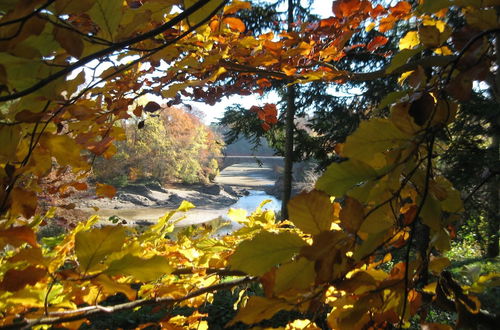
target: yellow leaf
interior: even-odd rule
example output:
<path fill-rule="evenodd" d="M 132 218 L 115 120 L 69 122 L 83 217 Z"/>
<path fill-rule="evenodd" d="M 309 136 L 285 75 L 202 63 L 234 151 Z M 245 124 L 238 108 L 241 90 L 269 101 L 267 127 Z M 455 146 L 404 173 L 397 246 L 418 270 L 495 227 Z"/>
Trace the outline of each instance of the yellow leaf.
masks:
<path fill-rule="evenodd" d="M 192 27 L 206 20 L 213 14 L 217 11 L 218 8 L 222 6 L 225 2 L 225 0 L 212 0 L 205 3 L 207 4 L 202 5 L 201 8 L 196 9 L 196 11 L 188 16 L 188 22 Z M 183 0 L 184 4 L 184 10 L 186 10 L 200 2 L 199 0 Z"/>
<path fill-rule="evenodd" d="M 313 283 L 316 275 L 314 268 L 314 262 L 310 261 L 305 258 L 301 258 L 290 263 L 285 264 L 277 269 L 276 274 L 276 278 L 275 283 L 274 292 L 279 293 L 289 290 L 298 289 L 296 290 L 306 289 Z"/>
<path fill-rule="evenodd" d="M 313 321 L 305 319 L 297 319 L 292 322 L 287 324 L 285 328 L 285 330 L 320 330 L 321 328 L 316 325 Z"/>
<path fill-rule="evenodd" d="M 352 239 L 341 231 L 325 231 L 313 237 L 313 244 L 304 246 L 301 250 L 301 256 L 303 256 L 310 260 L 315 262 L 316 282 L 328 282 L 342 277 L 347 271 L 347 266 L 348 260 L 346 253 L 352 244 Z"/>
<path fill-rule="evenodd" d="M 232 269 L 240 270 L 251 275 L 261 276 L 271 269 L 272 267 L 284 262 L 289 261 L 294 255 L 298 253 L 300 248 L 306 244 L 298 235 L 288 232 L 284 232 L 276 234 L 268 232 L 261 232 L 255 236 L 252 240 L 244 241 L 238 245 L 234 253 L 229 260 L 229 264 Z"/>
<path fill-rule="evenodd" d="M 440 32 L 437 27 L 433 26 L 421 26 L 418 31 L 418 37 L 419 39 L 425 47 L 432 48 L 438 47 L 441 43 L 440 36 Z"/>
<path fill-rule="evenodd" d="M 444 269 L 450 265 L 450 261 L 448 258 L 444 257 L 432 257 L 429 263 L 429 269 L 434 275 L 439 276 L 439 275 Z"/>
<path fill-rule="evenodd" d="M 384 152 L 390 149 L 395 149 L 404 147 L 406 143 L 410 140 L 411 135 L 405 133 L 400 130 L 388 119 L 375 118 L 368 121 L 363 121 L 355 132 L 348 137 L 344 145 L 342 156 L 362 161 L 369 165 L 373 166 L 377 164 L 370 163 L 376 160 L 376 154 Z"/>
<path fill-rule="evenodd" d="M 247 219 L 247 211 L 243 209 L 236 209 L 230 208 L 227 214 L 230 219 L 236 222 L 237 222 L 241 223 L 249 221 Z"/>
<path fill-rule="evenodd" d="M 291 199 L 288 205 L 289 217 L 291 222 L 305 233 L 313 234 L 317 234 L 322 231 L 329 230 L 334 216 L 334 209 L 329 195 L 317 190 L 313 190 L 310 192 L 304 192 Z"/>
<path fill-rule="evenodd" d="M 18 144 L 21 138 L 21 130 L 19 125 L 14 125 L 10 126 L 4 125 L 0 125 L 0 139 L 2 146 L 0 149 L 0 162 L 7 162 L 15 160 L 15 156 Z"/>
<path fill-rule="evenodd" d="M 186 212 L 190 210 L 191 209 L 195 208 L 195 205 L 187 201 L 183 200 L 180 205 L 177 209 L 177 211 Z"/>
<path fill-rule="evenodd" d="M 412 49 L 416 47 L 420 42 L 419 35 L 417 31 L 409 31 L 404 37 L 400 39 L 399 48 L 401 50 L 408 49 Z"/>
<path fill-rule="evenodd" d="M 270 318 L 280 311 L 291 310 L 295 307 L 281 300 L 277 299 L 271 299 L 263 297 L 255 296 L 251 296 L 248 300 L 246 305 L 238 311 L 236 317 L 225 326 L 230 327 L 238 322 L 242 322 L 246 324 L 252 324 L 257 323 L 263 320 Z"/>
<path fill-rule="evenodd" d="M 110 185 L 97 183 L 96 186 L 96 195 L 100 197 L 103 197 L 112 198 L 115 196 L 116 192 L 116 188 Z"/>
<path fill-rule="evenodd" d="M 122 275 L 131 276 L 140 281 L 146 282 L 158 279 L 161 276 L 170 274 L 173 270 L 173 268 L 165 257 L 159 256 L 155 256 L 149 259 L 145 259 L 132 255 L 128 254 L 121 258 L 122 259 L 112 261 L 105 273 L 111 275 Z"/>
<path fill-rule="evenodd" d="M 121 249 L 125 240 L 125 229 L 121 226 L 109 226 L 101 228 L 97 228 L 87 231 L 80 231 L 75 236 L 75 253 L 79 262 L 79 266 L 83 273 L 87 273 L 104 268 L 104 266 L 101 262 L 110 254 Z"/>

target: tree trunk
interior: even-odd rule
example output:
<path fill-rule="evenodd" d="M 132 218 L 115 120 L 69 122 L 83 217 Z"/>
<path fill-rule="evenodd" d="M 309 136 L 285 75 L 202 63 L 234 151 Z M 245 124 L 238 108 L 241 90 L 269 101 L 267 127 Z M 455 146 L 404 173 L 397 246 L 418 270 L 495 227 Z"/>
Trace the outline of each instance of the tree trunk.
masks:
<path fill-rule="evenodd" d="M 294 133 L 294 119 L 296 110 L 295 101 L 295 88 L 293 85 L 287 87 L 286 98 L 286 102 L 285 135 L 284 171 L 283 176 L 283 192 L 281 214 L 282 219 L 288 219 L 288 214 L 287 205 L 291 197 L 293 165 Z M 288 0 L 288 32 L 292 32 L 293 15 L 294 7 L 293 0 Z"/>

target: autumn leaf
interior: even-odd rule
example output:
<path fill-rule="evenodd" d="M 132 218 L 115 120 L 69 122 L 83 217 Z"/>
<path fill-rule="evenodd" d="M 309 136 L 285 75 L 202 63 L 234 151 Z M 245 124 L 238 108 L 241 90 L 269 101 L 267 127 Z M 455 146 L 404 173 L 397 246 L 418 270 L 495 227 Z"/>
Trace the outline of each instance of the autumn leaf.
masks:
<path fill-rule="evenodd" d="M 278 312 L 282 310 L 290 310 L 294 309 L 294 306 L 289 304 L 284 301 L 279 299 L 275 299 L 267 298 L 256 296 L 251 296 L 244 307 L 240 309 L 234 319 L 227 324 L 226 327 L 234 326 L 238 322 L 242 322 L 246 324 L 253 324 L 270 318 Z"/>
<path fill-rule="evenodd" d="M 384 46 L 388 41 L 388 38 L 387 38 L 383 36 L 376 36 L 370 41 L 366 47 L 368 51 L 372 52 L 379 48 L 380 47 Z"/>
<path fill-rule="evenodd" d="M 120 226 L 108 226 L 101 228 L 97 228 L 87 231 L 78 232 L 75 237 L 75 253 L 79 262 L 79 266 L 83 273 L 86 273 L 98 270 L 104 268 L 102 261 L 113 252 L 119 251 L 122 247 L 125 240 L 125 229 Z"/>
<path fill-rule="evenodd" d="M 0 230 L 0 238 L 7 243 L 17 247 L 24 243 L 27 243 L 33 247 L 37 247 L 38 245 L 35 233 L 33 229 L 27 226 L 19 226 L 17 227 L 12 227 L 8 229 Z"/>
<path fill-rule="evenodd" d="M 261 276 L 275 266 L 283 262 L 289 261 L 294 255 L 298 253 L 300 248 L 306 244 L 298 235 L 288 232 L 282 232 L 276 234 L 264 231 L 258 234 L 251 240 L 245 241 L 238 245 L 234 253 L 229 260 L 229 264 L 232 269 L 240 270 L 251 275 Z"/>
<path fill-rule="evenodd" d="M 28 219 L 34 215 L 37 208 L 37 196 L 35 192 L 20 188 L 16 186 L 11 193 L 12 203 L 11 209 L 14 214 L 18 215 L 22 215 Z"/>
<path fill-rule="evenodd" d="M 0 285 L 0 290 L 13 292 L 18 291 L 22 289 L 28 285 L 34 285 L 45 277 L 47 273 L 45 269 L 34 266 L 28 266 L 27 268 L 20 270 L 14 269 L 10 269 L 6 272 Z"/>
<path fill-rule="evenodd" d="M 225 24 L 226 24 L 232 29 L 237 31 L 241 33 L 245 32 L 245 24 L 240 19 L 233 17 L 225 17 L 222 22 Z"/>
<path fill-rule="evenodd" d="M 104 273 L 111 275 L 124 275 L 131 276 L 140 281 L 146 282 L 158 279 L 161 276 L 170 274 L 173 270 L 173 268 L 165 257 L 159 256 L 154 256 L 148 259 L 141 258 L 133 255 L 128 254 L 120 259 L 112 261 Z"/>
<path fill-rule="evenodd" d="M 299 258 L 299 259 L 283 265 L 276 270 L 274 292 L 279 293 L 289 290 L 303 290 L 308 288 L 314 281 L 315 277 L 314 262 L 310 261 L 305 258 Z"/>
<path fill-rule="evenodd" d="M 351 233 L 356 234 L 364 220 L 364 209 L 362 204 L 355 199 L 351 197 L 346 197 L 345 199 L 339 215 L 341 222 L 342 227 Z"/>
<path fill-rule="evenodd" d="M 317 190 L 313 190 L 310 192 L 303 192 L 291 199 L 288 205 L 289 220 L 304 232 L 311 234 L 317 234 L 322 231 L 330 229 L 334 215 L 334 209 L 329 195 Z"/>
<path fill-rule="evenodd" d="M 96 195 L 100 197 L 103 197 L 112 198 L 115 196 L 116 192 L 116 188 L 110 185 L 97 183 L 96 186 Z"/>

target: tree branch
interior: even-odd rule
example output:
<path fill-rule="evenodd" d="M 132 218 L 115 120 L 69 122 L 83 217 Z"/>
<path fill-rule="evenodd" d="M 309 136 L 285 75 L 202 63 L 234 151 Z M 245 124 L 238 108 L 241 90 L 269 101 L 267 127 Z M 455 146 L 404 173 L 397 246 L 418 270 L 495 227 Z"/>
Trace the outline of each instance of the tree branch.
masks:
<path fill-rule="evenodd" d="M 30 87 L 12 94 L 0 97 L 0 102 L 18 99 L 19 98 L 30 94 L 40 89 L 59 78 L 60 78 L 78 68 L 83 66 L 91 61 L 110 54 L 116 51 L 145 40 L 156 36 L 166 31 L 182 21 L 201 8 L 211 0 L 200 0 L 169 21 L 157 28 L 127 40 L 113 44 L 112 46 L 96 52 L 81 59 L 61 70 L 39 81 Z M 224 0 L 221 4 L 222 7 L 228 0 Z"/>
<path fill-rule="evenodd" d="M 26 319 L 22 321 L 0 327 L 0 329 L 7 329 L 30 328 L 36 325 L 48 325 L 74 321 L 84 319 L 90 316 L 101 314 L 106 314 L 133 309 L 137 307 L 159 304 L 167 304 L 169 305 L 187 300 L 204 294 L 245 284 L 256 282 L 259 278 L 247 276 L 241 279 L 226 282 L 202 288 L 194 291 L 181 298 L 162 297 L 158 298 L 142 299 L 109 307 L 99 306 L 90 306 L 71 311 L 73 315 L 66 315 L 57 317 L 51 316 L 34 319 Z"/>

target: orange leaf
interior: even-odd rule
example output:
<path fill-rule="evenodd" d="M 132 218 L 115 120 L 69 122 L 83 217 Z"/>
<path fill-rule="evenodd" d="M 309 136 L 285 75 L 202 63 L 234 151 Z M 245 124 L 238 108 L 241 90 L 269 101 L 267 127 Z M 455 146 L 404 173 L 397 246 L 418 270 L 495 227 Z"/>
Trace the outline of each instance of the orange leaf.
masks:
<path fill-rule="evenodd" d="M 34 215 L 37 207 L 37 197 L 35 193 L 21 188 L 16 187 L 18 188 L 14 188 L 11 194 L 12 198 L 12 203 L 11 210 L 13 214 L 18 215 L 22 215 L 28 219 Z"/>
<path fill-rule="evenodd" d="M 235 30 L 242 33 L 245 31 L 245 24 L 240 19 L 233 17 L 227 17 L 223 19 L 223 23 L 228 25 L 232 30 Z"/>
<path fill-rule="evenodd" d="M 14 227 L 4 230 L 0 231 L 0 237 L 7 243 L 17 247 L 26 242 L 33 247 L 37 247 L 38 246 L 35 234 L 31 227 L 23 226 L 18 227 Z"/>
<path fill-rule="evenodd" d="M 96 195 L 100 197 L 103 197 L 112 198 L 115 196 L 116 192 L 116 188 L 110 185 L 97 183 L 96 186 Z"/>
<path fill-rule="evenodd" d="M 30 266 L 22 270 L 10 269 L 6 272 L 2 281 L 0 284 L 0 290 L 14 292 L 23 289 L 27 285 L 33 285 L 46 276 L 47 271 L 44 269 L 33 266 Z"/>
<path fill-rule="evenodd" d="M 383 36 L 376 36 L 373 40 L 368 43 L 367 47 L 366 47 L 368 51 L 373 51 L 380 47 L 384 46 L 388 41 L 388 38 L 387 38 Z"/>
<path fill-rule="evenodd" d="M 397 4 L 394 7 L 390 8 L 390 12 L 395 16 L 403 16 L 409 14 L 411 10 L 411 6 L 408 2 L 404 1 L 402 1 Z"/>
<path fill-rule="evenodd" d="M 72 182 L 71 185 L 73 187 L 77 190 L 82 191 L 87 190 L 88 187 L 86 183 L 82 182 Z"/>
<path fill-rule="evenodd" d="M 348 17 L 352 15 L 358 10 L 361 8 L 361 1 L 359 0 L 342 0 L 338 1 L 334 1 L 332 5 L 332 10 L 336 17 L 341 18 Z"/>
<path fill-rule="evenodd" d="M 87 149 L 93 153 L 97 155 L 101 155 L 109 148 L 112 143 L 114 139 L 113 137 L 109 136 L 108 136 L 97 142 L 93 142 L 87 146 Z"/>

